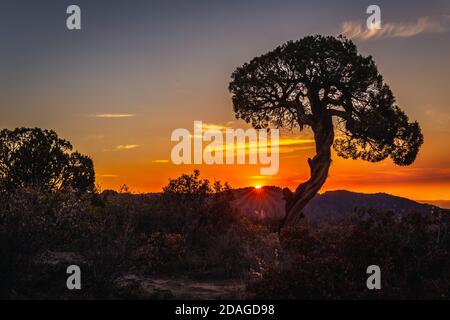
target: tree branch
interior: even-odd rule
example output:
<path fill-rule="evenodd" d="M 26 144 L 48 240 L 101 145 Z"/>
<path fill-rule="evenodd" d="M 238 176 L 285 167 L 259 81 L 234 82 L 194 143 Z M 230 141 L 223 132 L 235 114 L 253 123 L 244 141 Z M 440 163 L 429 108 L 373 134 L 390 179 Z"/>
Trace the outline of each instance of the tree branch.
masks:
<path fill-rule="evenodd" d="M 330 116 L 335 116 L 340 117 L 348 121 L 352 120 L 351 119 L 351 117 L 347 112 L 334 109 L 328 109 L 327 111 Z"/>

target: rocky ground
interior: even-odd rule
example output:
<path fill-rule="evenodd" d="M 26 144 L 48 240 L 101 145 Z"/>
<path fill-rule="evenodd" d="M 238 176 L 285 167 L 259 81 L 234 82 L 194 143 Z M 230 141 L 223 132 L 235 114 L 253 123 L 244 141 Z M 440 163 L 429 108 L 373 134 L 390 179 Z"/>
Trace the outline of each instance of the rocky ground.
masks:
<path fill-rule="evenodd" d="M 216 300 L 227 299 L 233 299 L 243 297 L 245 289 L 245 283 L 237 281 L 201 281 L 188 279 L 172 278 L 166 278 L 146 277 L 134 275 L 128 275 L 118 278 L 115 282 L 115 286 L 117 290 L 117 294 L 120 298 L 143 299 L 186 299 L 205 300 L 212 299 Z"/>
<path fill-rule="evenodd" d="M 201 300 L 242 299 L 245 295 L 245 285 L 244 281 L 238 280 L 201 280 L 185 278 L 175 276 L 171 277 L 167 276 L 163 277 L 143 275 L 130 273 L 118 276 L 114 280 L 112 286 L 112 296 L 106 297 L 113 299 L 142 299 L 160 300 L 170 299 Z M 49 252 L 36 258 L 33 266 L 40 275 L 39 280 L 30 282 L 29 294 L 17 298 L 49 299 L 74 299 L 85 298 L 83 291 L 83 287 L 79 292 L 67 290 L 66 285 L 66 280 L 68 276 L 66 270 L 68 266 L 74 264 L 80 266 L 81 270 L 89 269 L 83 257 L 73 252 Z M 89 275 L 82 274 L 84 289 L 89 286 Z"/>

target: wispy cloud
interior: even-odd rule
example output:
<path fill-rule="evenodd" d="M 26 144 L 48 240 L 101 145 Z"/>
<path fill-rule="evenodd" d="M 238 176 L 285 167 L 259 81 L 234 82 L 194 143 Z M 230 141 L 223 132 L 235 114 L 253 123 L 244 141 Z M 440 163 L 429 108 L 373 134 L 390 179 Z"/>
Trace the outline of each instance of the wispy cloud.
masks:
<path fill-rule="evenodd" d="M 356 40 L 366 40 L 384 38 L 407 38 L 426 33 L 440 33 L 448 31 L 449 29 L 448 25 L 443 21 L 433 20 L 429 17 L 419 17 L 416 22 L 409 23 L 403 22 L 386 22 L 381 24 L 381 29 L 376 29 L 374 28 L 368 29 L 365 23 L 358 21 L 346 21 L 342 23 L 340 33 L 348 38 Z"/>
<path fill-rule="evenodd" d="M 158 160 L 153 160 L 152 163 L 169 163 L 169 160 L 165 159 L 162 159 Z"/>
<path fill-rule="evenodd" d="M 425 113 L 427 116 L 431 118 L 436 120 L 439 124 L 444 124 L 442 123 L 448 124 L 448 123 L 450 120 L 450 113 L 437 111 L 433 109 L 428 109 Z"/>
<path fill-rule="evenodd" d="M 87 140 L 101 140 L 106 136 L 103 134 L 88 134 L 86 137 Z"/>
<path fill-rule="evenodd" d="M 206 151 L 211 152 L 216 152 L 220 151 L 225 153 L 227 149 L 234 149 L 236 152 L 240 150 L 244 150 L 246 154 L 253 154 L 262 151 L 266 152 L 270 150 L 274 147 L 278 147 L 280 153 L 288 153 L 293 152 L 299 150 L 307 150 L 315 148 L 313 139 L 280 138 L 278 143 L 267 140 L 267 146 L 263 145 L 259 145 L 258 142 L 254 141 L 248 142 L 249 141 L 241 142 L 237 143 L 225 144 L 221 146 L 213 146 L 207 145 L 205 148 Z"/>
<path fill-rule="evenodd" d="M 101 118 L 129 118 L 137 116 L 134 114 L 120 114 L 110 113 L 106 113 L 104 114 L 98 114 L 90 115 L 90 117 Z"/>
<path fill-rule="evenodd" d="M 224 133 L 228 129 L 232 129 L 231 125 L 234 123 L 231 121 L 224 124 L 218 124 L 202 123 L 201 128 L 201 132 L 203 133 L 198 135 L 190 134 L 191 139 L 193 137 L 198 137 L 196 138 L 202 137 L 202 135 L 205 131 L 209 130 L 213 130 L 220 131 Z M 199 130 L 200 130 L 200 127 L 196 126 L 194 127 Z"/>
<path fill-rule="evenodd" d="M 134 144 L 128 144 L 126 145 L 119 145 L 115 148 L 118 150 L 125 150 L 134 149 L 140 147 L 140 145 Z"/>
<path fill-rule="evenodd" d="M 101 174 L 97 175 L 98 177 L 105 178 L 117 178 L 118 176 L 119 175 L 111 174 Z"/>
<path fill-rule="evenodd" d="M 203 131 L 210 130 L 218 130 L 223 131 L 229 128 L 231 128 L 225 125 L 222 125 L 203 123 L 202 126 Z"/>
<path fill-rule="evenodd" d="M 375 173 L 379 175 L 383 175 L 383 178 L 380 177 L 380 181 L 396 183 L 402 183 L 406 182 L 413 183 L 423 182 L 434 183 L 450 183 L 450 168 L 428 167 L 423 167 L 421 168 L 402 168 L 402 171 L 396 170 L 380 170 Z"/>
<path fill-rule="evenodd" d="M 247 178 L 249 179 L 258 180 L 271 180 L 278 179 L 277 177 L 271 176 L 267 176 L 256 175 L 252 176 L 248 176 Z"/>
<path fill-rule="evenodd" d="M 429 120 L 433 125 L 431 129 L 431 130 L 436 131 L 447 132 L 450 130 L 448 124 L 450 121 L 450 113 L 448 112 L 444 112 L 430 108 L 425 112 L 425 114 Z"/>
<path fill-rule="evenodd" d="M 104 149 L 104 151 L 108 151 L 108 152 L 112 151 L 116 151 L 129 150 L 134 149 L 140 147 L 140 145 L 136 144 L 128 144 L 124 145 L 119 145 L 112 149 Z"/>

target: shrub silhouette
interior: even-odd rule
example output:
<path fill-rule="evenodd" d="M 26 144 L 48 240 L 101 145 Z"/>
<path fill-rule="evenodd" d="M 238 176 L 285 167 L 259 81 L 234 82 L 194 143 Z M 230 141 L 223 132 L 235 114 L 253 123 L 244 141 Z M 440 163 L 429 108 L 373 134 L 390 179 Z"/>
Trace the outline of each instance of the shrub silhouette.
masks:
<path fill-rule="evenodd" d="M 248 297 L 271 298 L 324 298 L 328 299 L 357 298 L 449 298 L 450 246 L 450 222 L 448 213 L 439 211 L 429 216 L 397 214 L 388 212 L 357 214 L 354 219 L 318 228 L 307 226 L 304 220 L 300 225 L 283 228 L 280 237 L 263 225 L 249 222 L 230 206 L 231 197 L 228 191 L 214 192 L 214 184 L 207 182 L 206 186 L 211 192 L 206 196 L 185 198 L 171 192 L 152 196 L 112 192 L 106 192 L 100 195 L 89 193 L 80 194 L 63 190 L 48 192 L 38 189 L 27 188 L 0 194 L 0 298 L 47 298 L 58 299 L 81 298 L 118 298 L 116 280 L 123 276 L 138 274 L 138 278 L 157 277 L 203 278 L 220 282 L 226 278 L 252 280 L 247 290 Z M 48 266 L 42 270 L 41 256 L 53 252 L 82 257 L 84 286 L 82 291 L 74 295 L 64 288 L 64 270 L 57 274 L 48 272 Z M 367 277 L 365 271 L 369 264 L 378 264 L 382 270 L 382 290 L 378 292 L 368 291 L 365 285 Z M 180 177 L 179 182 L 195 179 L 200 186 L 205 180 L 196 172 Z"/>
<path fill-rule="evenodd" d="M 79 192 L 94 191 L 95 175 L 92 159 L 77 152 L 70 153 L 72 146 L 69 142 L 58 137 L 55 131 L 36 128 L 18 128 L 14 130 L 3 129 L 0 133 L 0 191 L 4 192 L 22 188 L 30 187 L 47 191 L 52 191 L 70 188 Z"/>
<path fill-rule="evenodd" d="M 385 212 L 367 211 L 364 218 L 357 217 L 331 225 L 313 228 L 304 224 L 283 228 L 280 239 L 282 247 L 282 256 L 280 265 L 267 271 L 261 281 L 254 282 L 249 287 L 255 298 L 284 299 L 448 299 L 450 295 L 448 276 L 450 272 L 450 227 L 448 214 L 443 213 L 447 219 L 446 223 L 432 216 L 424 216 L 413 212 L 401 218 L 393 212 Z M 367 275 L 366 270 L 368 266 L 374 264 L 381 267 L 382 290 L 368 290 L 366 286 Z"/>

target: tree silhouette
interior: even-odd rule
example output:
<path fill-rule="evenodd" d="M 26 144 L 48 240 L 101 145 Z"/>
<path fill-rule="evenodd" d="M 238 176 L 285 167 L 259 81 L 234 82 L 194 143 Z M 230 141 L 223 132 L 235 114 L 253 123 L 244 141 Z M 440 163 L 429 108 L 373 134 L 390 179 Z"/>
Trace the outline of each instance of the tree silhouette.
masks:
<path fill-rule="evenodd" d="M 314 134 L 316 154 L 312 159 L 308 159 L 311 178 L 298 186 L 294 194 L 288 195 L 284 224 L 295 224 L 301 217 L 302 210 L 321 188 L 326 180 L 331 162 L 331 145 L 336 151 L 338 156 L 375 162 L 383 160 L 390 156 L 396 165 L 409 165 L 414 161 L 423 142 L 423 138 L 419 124 L 415 122 L 409 122 L 406 115 L 395 103 L 395 99 L 389 87 L 384 80 L 371 56 L 365 57 L 359 54 L 353 42 L 341 36 L 337 37 L 316 35 L 303 38 L 297 41 L 290 41 L 236 69 L 232 75 L 232 80 L 229 86 L 236 118 L 241 118 L 256 128 L 266 128 L 270 125 L 292 129 L 298 126 L 300 130 L 310 126 Z M 335 139 L 335 129 L 339 133 Z"/>
<path fill-rule="evenodd" d="M 36 128 L 18 128 L 12 131 L 7 129 L 0 131 L 0 191 L 4 192 L 26 187 L 32 187 L 47 191 L 51 191 L 70 188 L 79 192 L 93 191 L 95 182 L 95 174 L 92 159 L 77 152 L 69 153 L 72 149 L 70 142 L 59 138 L 55 131 Z"/>

